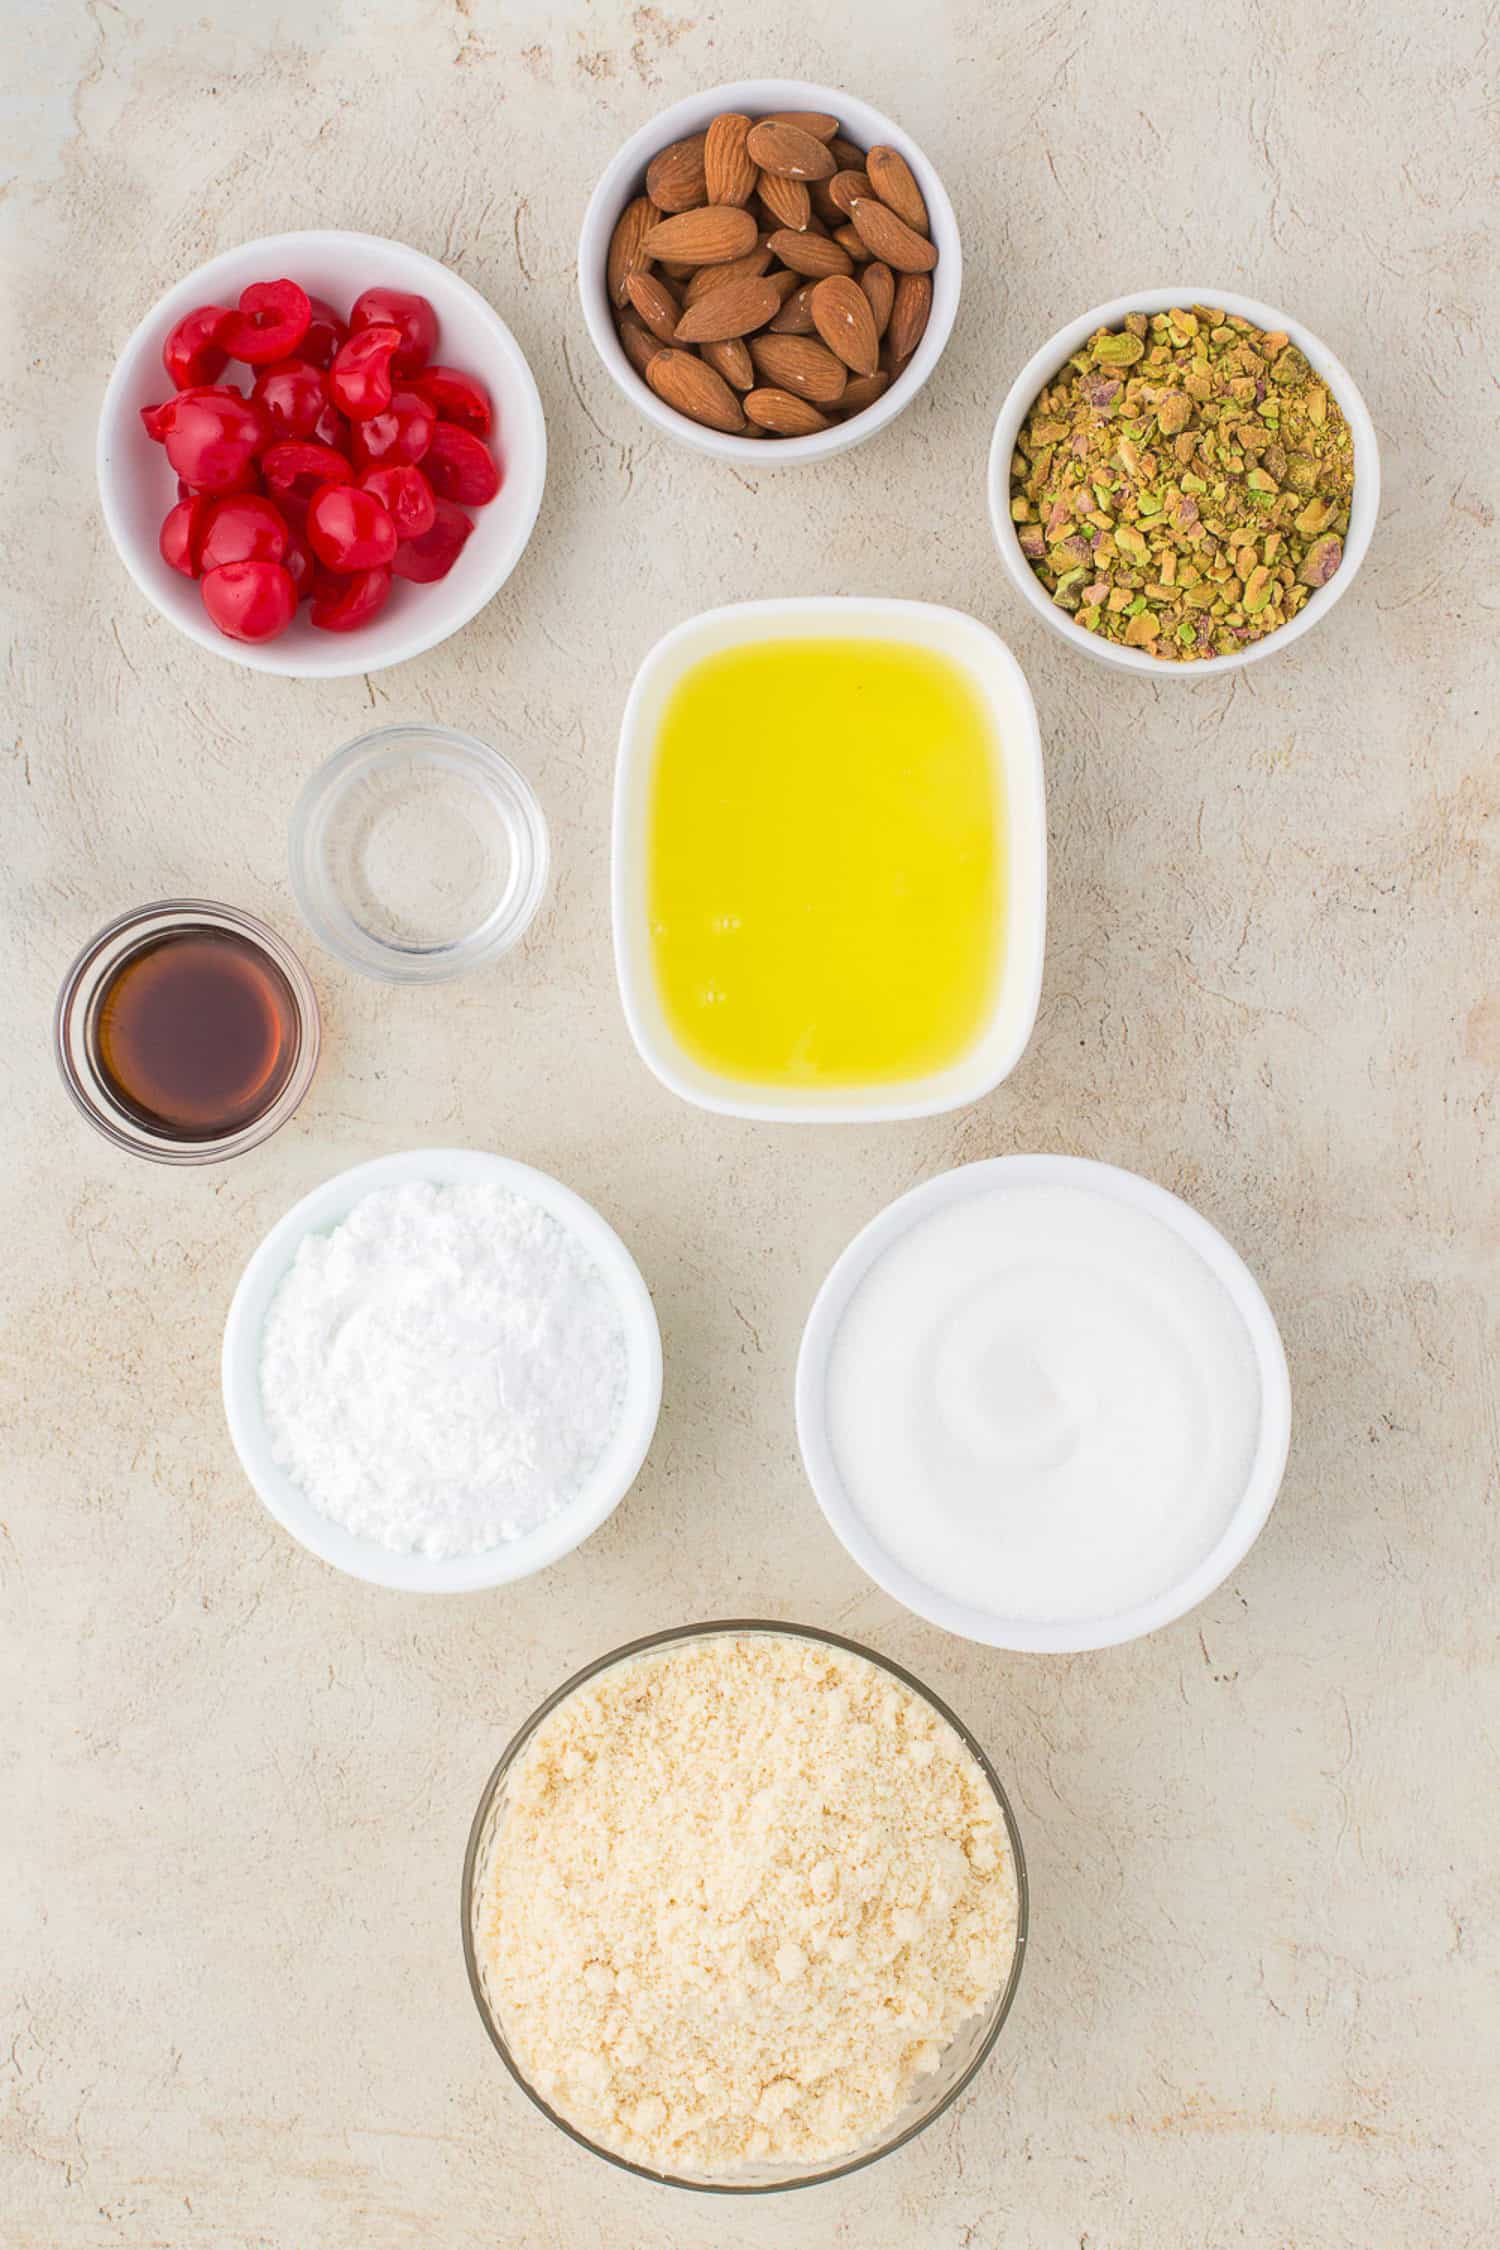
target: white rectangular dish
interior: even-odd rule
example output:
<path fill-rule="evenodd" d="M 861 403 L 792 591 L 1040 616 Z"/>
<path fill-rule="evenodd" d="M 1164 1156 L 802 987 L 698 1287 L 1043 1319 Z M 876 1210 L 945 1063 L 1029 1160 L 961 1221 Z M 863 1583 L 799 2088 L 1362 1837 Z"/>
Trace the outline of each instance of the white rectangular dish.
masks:
<path fill-rule="evenodd" d="M 1045 794 L 1038 725 L 1029 687 L 1013 654 L 991 629 L 961 611 L 913 601 L 838 596 L 789 598 L 740 604 L 700 614 L 672 630 L 650 651 L 635 678 L 622 721 L 615 787 L 612 852 L 612 903 L 616 967 L 625 1016 L 640 1055 L 662 1083 L 682 1098 L 712 1112 L 769 1122 L 870 1122 L 926 1116 L 966 1106 L 992 1091 L 1014 1068 L 1031 1036 L 1040 994 L 1045 935 L 1046 859 Z M 1001 936 L 1001 967 L 990 1015 L 972 1044 L 951 1066 L 921 1078 L 865 1086 L 792 1087 L 741 1081 L 711 1070 L 686 1051 L 666 1019 L 652 962 L 648 896 L 649 828 L 658 740 L 669 701 L 684 676 L 708 657 L 749 643 L 798 639 L 866 639 L 927 649 L 958 666 L 975 688 L 990 718 L 997 756 L 1005 843 L 1005 889 Z"/>

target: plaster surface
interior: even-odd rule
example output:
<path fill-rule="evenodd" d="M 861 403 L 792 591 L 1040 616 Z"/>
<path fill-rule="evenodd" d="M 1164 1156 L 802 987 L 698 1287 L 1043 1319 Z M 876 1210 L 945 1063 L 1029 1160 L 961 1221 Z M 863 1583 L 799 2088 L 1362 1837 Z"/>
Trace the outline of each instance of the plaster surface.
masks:
<path fill-rule="evenodd" d="M 354 4 L 10 4 L 0 428 L 11 622 L 0 762 L 6 1064 L 0 1545 L 0 2239 L 23 2250 L 763 2250 L 1489 2250 L 1495 2219 L 1500 1798 L 1494 1513 L 1497 951 L 1495 10 L 1479 4 L 1227 0 L 1207 16 L 1053 1 L 845 6 Z M 913 1666 L 973 1724 L 1011 1787 L 1032 1863 L 1034 1951 L 1005 2039 L 954 2114 L 891 2162 L 812 2195 L 739 2206 L 656 2192 L 573 2149 L 510 2087 L 471 2009 L 456 1935 L 459 1867 L 472 1805 L 509 1732 L 568 1670 L 626 1637 L 683 1620 L 755 1612 L 835 1626 Z M 1038 1032 L 1009 1084 L 959 1116 L 882 1129 L 755 1129 L 677 1104 L 634 1058 L 613 988 L 607 922 L 607 819 L 615 725 L 636 662 L 660 632 L 708 601 L 840 588 L 953 602 L 998 626 L 1032 679 L 1046 743 L 1052 848 L 1051 939 Z M 893 1195 L 955 1161 L 1053 1147 L 1133 1166 L 1195 1201 L 1248 1257 L 1284 1325 L 1297 1417 L 1288 1478 L 1266 1535 L 1216 1598 L 1146 1644 L 1066 1661 L 1009 1657 L 948 1639 L 891 1604 L 844 1558 L 803 1485 L 790 1417 L 793 1355 L 814 1288 L 851 1233 Z M 164 287 L 217 248 L 290 225 L 342 223 L 405 239 L 450 262 L 503 310 L 536 367 L 553 447 L 540 527 L 509 587 L 457 640 L 392 672 L 318 685 L 255 677 L 192 647 L 135 594 L 104 537 L 92 486 L 93 417 L 115 350 Z M 597 1538 L 546 1576 L 490 1596 L 421 1602 L 345 1582 L 283 1537 L 238 1474 L 217 1401 L 219 1329 L 244 1258 L 291 1200 L 348 1162 L 434 1140 L 496 1147 L 562 1175 L 618 1224 L 654 1288 L 666 1341 L 665 1413 L 640 1484 Z M 1120 678 L 1056 645 L 1002 582 L 984 515 L 992 415 L 1023 358 L 1075 310 L 1177 276 L 1239 288 L 1300 314 L 1357 372 L 1384 445 L 1384 515 L 1361 580 L 1325 626 L 1233 683 Z M 951 347 L 923 398 L 873 445 L 811 472 L 736 475 L 657 436 L 595 364 L 573 295 L 572 248 L 589 185 L 621 137 L 688 89 L 769 69 L 849 86 L 903 120 L 944 170 L 965 235 L 966 289 Z M 67 1108 L 48 1053 L 49 1005 L 73 950 L 119 908 L 190 891 L 265 913 L 304 951 L 325 1008 L 326 1053 L 310 1099 L 279 1139 L 223 1170 L 167 1171 L 117 1155 Z M 492 738 L 528 771 L 553 826 L 556 887 L 523 952 L 489 974 L 413 994 L 347 976 L 300 931 L 284 872 L 289 806 L 316 763 L 366 726 L 413 715 Z"/>

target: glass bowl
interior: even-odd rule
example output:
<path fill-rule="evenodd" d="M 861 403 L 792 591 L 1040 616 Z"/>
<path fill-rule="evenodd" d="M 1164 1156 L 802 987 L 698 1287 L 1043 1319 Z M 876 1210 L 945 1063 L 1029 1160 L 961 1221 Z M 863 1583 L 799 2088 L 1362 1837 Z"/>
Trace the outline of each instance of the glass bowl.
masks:
<path fill-rule="evenodd" d="M 54 1046 L 64 1085 L 80 1112 L 114 1145 L 157 1162 L 190 1165 L 218 1162 L 253 1148 L 269 1138 L 296 1110 L 312 1081 L 320 1050 L 320 1019 L 315 991 L 301 962 L 274 930 L 252 915 L 214 902 L 183 898 L 153 902 L 123 914 L 104 927 L 77 956 L 65 978 L 54 1012 Z M 159 939 L 202 931 L 219 932 L 245 942 L 264 956 L 279 979 L 294 1028 L 287 1076 L 266 1108 L 231 1131 L 191 1139 L 154 1126 L 120 1101 L 100 1063 L 96 1037 L 102 1004 L 119 969 Z"/>
<path fill-rule="evenodd" d="M 308 782 L 293 812 L 290 839 L 292 885 L 301 910 L 320 943 L 349 966 L 384 981 L 423 983 L 445 980 L 497 957 L 519 942 L 544 896 L 550 860 L 545 819 L 529 783 L 504 755 L 473 738 L 437 725 L 393 725 L 363 736 L 336 753 Z"/>
<path fill-rule="evenodd" d="M 763 2194 L 816 2185 L 854 2172 L 893 2152 L 927 2128 L 953 2104 L 991 2052 L 1013 2003 L 1025 1956 L 1029 1922 L 1028 1882 L 1021 1840 L 1009 1802 L 984 1749 L 945 1703 L 911 1673 L 867 1646 L 818 1628 L 765 1620 L 728 1620 L 680 1627 L 629 1642 L 585 1666 L 548 1696 L 510 1742 L 484 1789 L 471 1828 L 462 1875 L 462 1936 L 470 1988 L 490 2039 L 521 2091 L 571 2140 L 612 2165 L 661 2185 L 732 2195 Z M 961 2027 L 931 2074 L 876 2139 L 832 2163 L 748 2166 L 728 2176 L 662 2173 L 640 2166 L 592 2141 L 553 2109 L 526 2077 L 511 2050 L 479 1964 L 475 1933 L 477 1882 L 507 1804 L 507 1782 L 514 1763 L 543 1721 L 577 1689 L 615 1666 L 678 1643 L 759 1634 L 809 1641 L 846 1651 L 869 1662 L 919 1696 L 960 1738 L 986 1778 L 1004 1821 L 1016 1876 L 1017 1912 L 1015 1948 L 1008 1976 L 986 2009 Z"/>

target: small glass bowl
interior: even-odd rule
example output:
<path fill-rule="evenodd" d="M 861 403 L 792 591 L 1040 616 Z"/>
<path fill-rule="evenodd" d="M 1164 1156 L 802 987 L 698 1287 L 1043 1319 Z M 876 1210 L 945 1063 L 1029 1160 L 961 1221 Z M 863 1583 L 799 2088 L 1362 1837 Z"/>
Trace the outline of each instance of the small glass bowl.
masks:
<path fill-rule="evenodd" d="M 267 1140 L 296 1111 L 314 1076 L 320 1049 L 320 1019 L 315 991 L 301 962 L 274 930 L 254 916 L 214 902 L 183 899 L 154 902 L 122 914 L 103 928 L 80 952 L 65 977 L 54 1012 L 54 1047 L 63 1082 L 74 1103 L 93 1126 L 118 1147 L 160 1163 L 190 1165 L 212 1164 L 242 1153 Z M 99 1068 L 95 1045 L 98 1011 L 115 975 L 126 960 L 150 942 L 170 935 L 205 930 L 226 932 L 259 948 L 280 972 L 290 992 L 296 1017 L 296 1045 L 287 1079 L 266 1109 L 233 1131 L 213 1138 L 187 1140 L 154 1128 L 120 1103 Z"/>
<path fill-rule="evenodd" d="M 764 2194 L 818 2185 L 859 2170 L 896 2150 L 928 2127 L 954 2103 L 987 2058 L 1013 2005 L 1025 1956 L 1029 1924 L 1029 1889 L 1023 1849 L 1013 1812 L 990 1761 L 973 1735 L 939 1697 L 908 1671 L 869 1647 L 822 1629 L 768 1620 L 730 1620 L 675 1628 L 630 1642 L 587 1665 L 549 1695 L 510 1742 L 484 1789 L 471 1829 L 462 1874 L 462 1938 L 470 1987 L 488 2035 L 515 2082 L 540 2111 L 575 2143 L 620 2169 L 661 2185 L 727 2195 Z M 508 2044 L 479 1963 L 475 1930 L 478 1884 L 489 1859 L 494 1832 L 506 1809 L 506 1784 L 513 1765 L 543 1721 L 576 1690 L 613 1667 L 676 1643 L 761 1634 L 820 1643 L 863 1658 L 922 1698 L 964 1743 L 989 1783 L 1006 1827 L 1016 1877 L 1017 1911 L 1015 1947 L 1008 1977 L 987 2008 L 960 2029 L 919 2091 L 875 2141 L 830 2164 L 764 2164 L 724 2176 L 660 2173 L 632 2162 L 590 2140 L 549 2105 L 523 2073 Z"/>
<path fill-rule="evenodd" d="M 336 753 L 307 783 L 293 812 L 290 836 L 291 880 L 301 911 L 320 942 L 349 967 L 384 981 L 423 983 L 445 980 L 497 957 L 518 943 L 542 902 L 549 871 L 546 819 L 527 780 L 499 751 L 457 731 L 434 725 L 393 725 L 363 736 Z"/>

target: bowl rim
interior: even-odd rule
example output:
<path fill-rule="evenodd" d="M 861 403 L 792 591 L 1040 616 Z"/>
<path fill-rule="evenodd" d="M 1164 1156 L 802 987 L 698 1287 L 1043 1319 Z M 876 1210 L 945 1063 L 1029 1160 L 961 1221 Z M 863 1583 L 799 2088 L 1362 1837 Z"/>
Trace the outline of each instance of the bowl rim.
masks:
<path fill-rule="evenodd" d="M 853 1560 L 891 1597 L 927 1621 L 972 1642 L 1022 1653 L 1062 1654 L 1094 1651 L 1130 1642 L 1184 1617 L 1217 1589 L 1242 1562 L 1267 1521 L 1280 1489 L 1290 1443 L 1290 1381 L 1281 1335 L 1262 1289 L 1239 1254 L 1211 1221 L 1171 1191 L 1128 1169 L 1082 1157 L 1040 1152 L 1003 1155 L 948 1168 L 895 1198 L 859 1229 L 835 1260 L 814 1298 L 803 1333 L 795 1375 L 795 1420 L 805 1473 L 828 1524 Z M 925 1583 L 883 1548 L 853 1506 L 837 1467 L 827 1429 L 826 1400 L 829 1359 L 845 1313 L 860 1284 L 891 1245 L 934 1211 L 1002 1186 L 1027 1182 L 1082 1186 L 1162 1220 L 1199 1255 L 1224 1287 L 1248 1331 L 1260 1381 L 1261 1399 L 1256 1448 L 1244 1488 L 1221 1535 L 1207 1555 L 1170 1589 L 1109 1617 L 1079 1621 L 1008 1620 L 955 1600 Z"/>
<path fill-rule="evenodd" d="M 707 1112 L 768 1124 L 873 1124 L 947 1114 L 983 1100 L 1017 1068 L 1034 1031 L 1044 977 L 1047 886 L 1045 772 L 1037 710 L 1024 671 L 1007 642 L 986 622 L 950 605 L 903 597 L 840 594 L 780 596 L 720 605 L 685 618 L 659 638 L 643 657 L 632 682 L 621 719 L 611 817 L 611 925 L 617 984 L 630 1035 L 641 1058 L 667 1091 Z M 990 1020 L 994 1020 L 1013 974 L 1022 979 L 1015 1036 L 998 1058 L 952 1089 L 914 1097 L 909 1089 L 923 1080 L 895 1084 L 814 1107 L 777 1089 L 773 1098 L 759 1100 L 727 1078 L 707 1086 L 686 1075 L 679 1046 L 663 1044 L 649 1025 L 644 997 L 649 981 L 630 900 L 632 784 L 651 746 L 642 739 L 642 708 L 661 671 L 677 667 L 681 650 L 707 626 L 731 641 L 741 620 L 758 620 L 764 629 L 745 641 L 775 638 L 780 624 L 806 618 L 827 620 L 831 631 L 852 613 L 884 622 L 890 637 L 912 646 L 933 646 L 928 619 L 981 638 L 1006 679 L 1021 720 L 1019 729 L 995 729 L 1004 794 L 1007 861 L 1026 860 L 1026 882 L 1006 886 L 1012 899 L 1029 894 L 1038 902 L 1036 914 L 1023 930 L 1007 929 L 1004 963 Z M 989 706 L 991 700 L 974 668 L 966 665 Z"/>
<path fill-rule="evenodd" d="M 314 938 L 333 956 L 363 975 L 384 983 L 419 986 L 443 982 L 500 959 L 524 938 L 546 895 L 551 869 L 550 837 L 544 810 L 530 781 L 504 752 L 470 733 L 434 722 L 396 721 L 365 732 L 336 749 L 307 779 L 292 810 L 288 838 L 290 883 L 300 911 Z M 501 809 L 507 824 L 524 831 L 531 862 L 528 877 L 507 919 L 479 941 L 473 935 L 445 949 L 396 947 L 365 933 L 345 907 L 337 921 L 318 896 L 314 876 L 319 824 L 370 766 L 407 745 L 414 750 L 425 741 L 490 785 L 492 796 L 513 796 L 518 812 L 507 804 Z"/>
<path fill-rule="evenodd" d="M 1202 680 L 1236 671 L 1287 648 L 1324 618 L 1349 589 L 1368 552 L 1378 518 L 1381 486 L 1379 447 L 1373 420 L 1359 387 L 1343 362 L 1304 324 L 1273 306 L 1231 290 L 1187 284 L 1174 288 L 1149 287 L 1112 298 L 1069 321 L 1031 355 L 1007 391 L 995 424 L 986 470 L 987 496 L 993 536 L 1005 571 L 1027 604 L 1057 635 L 1095 660 L 1154 679 Z M 1009 509 L 1009 466 L 1019 429 L 1040 390 L 1099 327 L 1117 327 L 1130 312 L 1154 313 L 1193 303 L 1221 307 L 1268 332 L 1284 332 L 1334 392 L 1350 430 L 1355 450 L 1355 481 L 1350 524 L 1340 568 L 1288 623 L 1237 652 L 1191 662 L 1175 662 L 1109 641 L 1079 625 L 1051 600 L 1022 552 Z"/>
<path fill-rule="evenodd" d="M 553 1175 L 493 1151 L 435 1147 L 400 1151 L 340 1170 L 298 1199 L 266 1233 L 245 1264 L 229 1305 L 221 1348 L 221 1390 L 229 1432 L 242 1473 L 267 1511 L 303 1548 L 347 1575 L 390 1590 L 423 1593 L 466 1593 L 515 1582 L 562 1560 L 605 1522 L 634 1484 L 654 1436 L 662 1392 L 662 1350 L 654 1304 L 634 1257 L 609 1221 L 586 1199 Z M 415 1181 L 449 1185 L 480 1181 L 497 1184 L 539 1205 L 572 1230 L 609 1282 L 625 1330 L 629 1365 L 626 1403 L 614 1435 L 584 1489 L 555 1516 L 522 1538 L 473 1554 L 440 1559 L 386 1548 L 326 1518 L 271 1458 L 259 1392 L 259 1347 L 266 1311 L 303 1238 L 338 1224 L 366 1193 Z"/>
<path fill-rule="evenodd" d="M 275 928 L 250 911 L 205 898 L 176 896 L 151 900 L 118 913 L 96 931 L 76 953 L 62 981 L 52 1013 L 52 1050 L 65 1091 L 87 1122 L 116 1148 L 149 1161 L 176 1166 L 197 1166 L 226 1162 L 263 1144 L 287 1123 L 306 1097 L 315 1076 L 321 1050 L 321 1016 L 315 987 L 299 955 Z M 74 1014 L 85 991 L 93 1008 L 95 968 L 117 941 L 137 932 L 142 946 L 157 936 L 181 935 L 206 926 L 248 939 L 265 953 L 287 982 L 297 1014 L 299 1041 L 297 1057 L 282 1090 L 260 1115 L 233 1131 L 208 1141 L 174 1141 L 164 1134 L 158 1136 L 114 1106 L 94 1075 L 78 1068 L 73 1051 Z M 121 964 L 135 952 L 133 944 L 120 957 Z"/>
<path fill-rule="evenodd" d="M 956 214 L 938 171 L 912 136 L 872 105 L 839 88 L 792 79 L 735 80 L 682 98 L 655 115 L 625 141 L 597 180 L 585 210 L 577 250 L 578 287 L 585 323 L 597 354 L 623 395 L 669 437 L 716 458 L 760 467 L 792 467 L 829 458 L 874 436 L 904 410 L 926 383 L 949 341 L 962 290 L 962 248 Z M 757 440 L 711 430 L 665 405 L 631 366 L 616 336 L 604 286 L 604 263 L 614 224 L 651 158 L 674 140 L 701 129 L 717 112 L 816 109 L 839 116 L 841 126 L 898 149 L 912 168 L 928 207 L 932 238 L 939 248 L 928 327 L 905 370 L 880 398 L 847 423 L 800 438 Z"/>
<path fill-rule="evenodd" d="M 267 235 L 222 249 L 180 278 L 148 308 L 117 352 L 100 406 L 95 443 L 95 470 L 102 514 L 117 554 L 135 586 L 171 625 L 203 648 L 251 670 L 297 679 L 346 677 L 382 670 L 428 651 L 471 622 L 510 578 L 529 543 L 541 507 L 546 475 L 546 423 L 541 398 L 531 367 L 508 324 L 477 288 L 448 266 L 412 245 L 359 230 L 303 228 Z M 219 633 L 205 617 L 178 614 L 165 604 L 134 551 L 141 546 L 118 492 L 112 456 L 124 433 L 136 437 L 135 414 L 122 403 L 143 356 L 191 306 L 211 299 L 219 273 L 253 255 L 273 266 L 313 245 L 373 259 L 394 254 L 423 272 L 441 318 L 443 294 L 458 296 L 488 327 L 497 357 L 483 377 L 499 395 L 503 370 L 505 403 L 522 424 L 513 474 L 508 461 L 505 482 L 519 485 L 522 504 L 509 539 L 461 606 L 449 613 L 439 601 L 413 605 L 411 627 L 381 653 L 360 644 L 362 636 L 321 635 L 315 649 L 301 648 L 294 662 L 279 640 L 250 645 Z"/>
<path fill-rule="evenodd" d="M 460 1896 L 461 1937 L 470 1990 L 486 2032 L 514 2082 L 539 2111 L 582 2149 L 655 2185 L 698 2193 L 740 2196 L 785 2193 L 816 2186 L 859 2171 L 900 2149 L 944 2115 L 967 2088 L 989 2057 L 1012 2010 L 1026 1958 L 1030 1923 L 1030 1889 L 1024 1849 L 1010 1800 L 986 1751 L 966 1724 L 933 1689 L 898 1662 L 863 1643 L 822 1627 L 766 1618 L 726 1618 L 686 1624 L 634 1638 L 586 1664 L 553 1690 L 511 1737 L 484 1786 L 470 1828 L 463 1863 Z M 766 1635 L 810 1641 L 855 1655 L 903 1683 L 951 1726 L 985 1776 L 1004 1819 L 1016 1879 L 1017 1919 L 1012 1962 L 991 2019 L 973 2056 L 933 2108 L 883 2144 L 802 2177 L 779 2181 L 696 2180 L 651 2170 L 597 2144 L 553 2110 L 520 2070 L 489 2007 L 476 1957 L 473 1929 L 476 1875 L 492 1807 L 512 1765 L 544 1720 L 576 1690 L 615 1666 L 677 1643 L 729 1636 Z"/>

